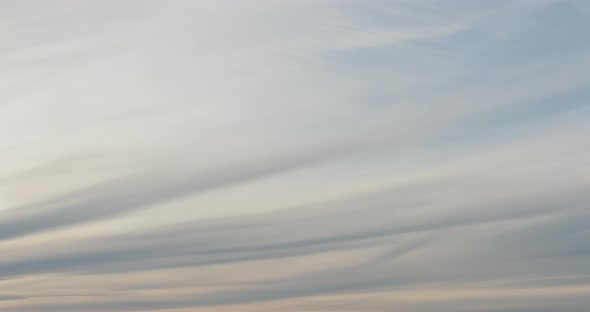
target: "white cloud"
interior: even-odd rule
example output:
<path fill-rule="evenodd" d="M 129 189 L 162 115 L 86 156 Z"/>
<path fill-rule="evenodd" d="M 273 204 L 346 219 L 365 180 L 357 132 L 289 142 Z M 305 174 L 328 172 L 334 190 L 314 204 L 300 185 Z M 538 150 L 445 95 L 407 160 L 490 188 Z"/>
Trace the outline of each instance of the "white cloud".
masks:
<path fill-rule="evenodd" d="M 587 56 L 586 14 L 575 1 L 448 2 L 373 1 L 132 1 L 6 1 L 0 5 L 4 28 L 0 29 L 0 234 L 0 310 L 10 311 L 139 311 L 157 309 L 169 311 L 228 310 L 385 311 L 393 305 L 404 311 L 506 311 L 544 308 L 580 310 L 588 293 L 587 250 L 588 159 Z"/>

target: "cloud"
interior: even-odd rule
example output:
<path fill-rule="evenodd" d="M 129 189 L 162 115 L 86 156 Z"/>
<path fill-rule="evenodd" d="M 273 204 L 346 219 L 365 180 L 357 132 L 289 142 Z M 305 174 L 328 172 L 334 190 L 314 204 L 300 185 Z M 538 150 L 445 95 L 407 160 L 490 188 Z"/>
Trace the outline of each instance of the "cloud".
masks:
<path fill-rule="evenodd" d="M 433 1 L 212 1 L 6 1 L 0 5 L 5 30 L 0 30 L 0 101 L 0 311 L 267 311 L 389 311 L 393 307 L 400 311 L 582 311 L 588 304 L 590 273 L 587 266 L 589 161 L 587 91 L 588 81 L 587 7 L 578 1 L 452 1 L 443 6 Z"/>

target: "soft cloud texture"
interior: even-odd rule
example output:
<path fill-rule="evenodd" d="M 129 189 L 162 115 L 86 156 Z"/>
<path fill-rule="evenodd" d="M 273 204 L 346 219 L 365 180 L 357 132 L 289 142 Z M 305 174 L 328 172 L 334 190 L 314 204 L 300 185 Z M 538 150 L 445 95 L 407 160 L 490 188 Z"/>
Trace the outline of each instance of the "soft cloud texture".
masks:
<path fill-rule="evenodd" d="M 590 303 L 590 110 L 590 3 L 583 1 L 512 1 L 198 0 L 92 0 L 24 1 L 8 0 L 0 3 L 0 248 L 0 310 L 12 312 L 217 311 L 343 311 L 462 312 L 586 311 Z"/>

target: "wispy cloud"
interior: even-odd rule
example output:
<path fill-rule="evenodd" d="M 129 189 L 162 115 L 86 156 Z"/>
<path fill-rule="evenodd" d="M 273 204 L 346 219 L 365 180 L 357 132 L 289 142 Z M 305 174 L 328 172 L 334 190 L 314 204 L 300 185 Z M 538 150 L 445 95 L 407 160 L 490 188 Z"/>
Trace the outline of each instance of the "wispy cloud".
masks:
<path fill-rule="evenodd" d="M 0 156 L 0 310 L 5 311 L 323 311 L 465 311 L 492 312 L 533 311 L 583 311 L 590 303 L 589 229 L 590 156 L 588 95 L 590 58 L 589 6 L 581 1 L 368 1 L 296 0 L 204 1 L 67 0 L 63 1 L 4 1 L 0 6 Z"/>

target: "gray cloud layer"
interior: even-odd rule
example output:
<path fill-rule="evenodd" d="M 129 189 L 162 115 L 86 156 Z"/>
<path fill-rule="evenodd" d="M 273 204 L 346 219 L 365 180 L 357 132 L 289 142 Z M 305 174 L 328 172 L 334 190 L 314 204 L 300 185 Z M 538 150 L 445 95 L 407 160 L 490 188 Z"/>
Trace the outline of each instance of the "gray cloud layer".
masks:
<path fill-rule="evenodd" d="M 590 303 L 590 230 L 588 90 L 590 6 L 579 1 L 451 1 L 447 2 L 367 1 L 74 1 L 6 1 L 0 5 L 2 20 L 0 115 L 0 310 L 5 311 L 373 311 L 444 312 L 585 311 Z"/>

